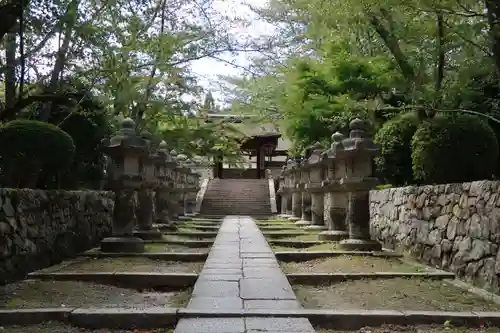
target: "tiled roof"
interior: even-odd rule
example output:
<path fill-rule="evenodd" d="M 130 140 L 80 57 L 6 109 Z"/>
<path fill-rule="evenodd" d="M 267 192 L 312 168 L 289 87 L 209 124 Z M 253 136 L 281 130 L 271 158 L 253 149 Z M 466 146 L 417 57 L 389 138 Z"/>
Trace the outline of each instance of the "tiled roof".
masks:
<path fill-rule="evenodd" d="M 282 135 L 277 125 L 269 122 L 262 122 L 257 117 L 249 115 L 243 115 L 221 114 L 213 113 L 215 114 L 207 114 L 208 118 L 213 121 L 224 120 L 233 122 L 232 125 L 248 137 L 264 136 L 279 136 L 277 150 L 280 151 L 285 151 L 291 149 L 292 145 L 291 141 L 284 137 Z"/>

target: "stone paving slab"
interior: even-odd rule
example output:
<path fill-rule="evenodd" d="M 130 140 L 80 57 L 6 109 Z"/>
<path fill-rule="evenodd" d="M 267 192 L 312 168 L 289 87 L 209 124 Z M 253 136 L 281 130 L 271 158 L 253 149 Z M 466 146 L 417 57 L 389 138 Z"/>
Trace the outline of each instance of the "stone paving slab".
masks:
<path fill-rule="evenodd" d="M 314 332 L 310 323 L 308 319 L 304 318 L 246 318 L 245 321 L 247 331 L 270 332 L 284 332 L 288 333 L 295 332 L 305 333 Z"/>
<path fill-rule="evenodd" d="M 245 323 L 244 318 L 191 318 L 187 319 L 181 319 L 178 323 L 175 329 L 174 333 L 245 333 Z"/>
<path fill-rule="evenodd" d="M 191 299 L 187 306 L 187 310 L 227 311 L 260 310 L 297 310 L 302 308 L 297 300 L 290 284 L 280 268 L 273 252 L 254 221 L 249 217 L 228 216 L 224 220 L 205 263 L 204 267 L 194 287 Z M 274 333 L 293 332 L 310 333 L 315 332 L 307 318 L 290 318 L 254 316 L 246 318 L 242 315 L 228 317 L 214 312 L 214 317 L 192 318 L 182 318 L 175 329 L 174 333 L 240 333 L 263 332 Z"/>

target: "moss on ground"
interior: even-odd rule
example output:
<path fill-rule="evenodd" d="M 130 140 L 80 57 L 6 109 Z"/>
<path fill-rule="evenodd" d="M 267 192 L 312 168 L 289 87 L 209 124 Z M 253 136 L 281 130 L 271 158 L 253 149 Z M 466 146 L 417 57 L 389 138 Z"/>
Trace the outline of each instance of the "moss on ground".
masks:
<path fill-rule="evenodd" d="M 329 285 L 317 286 L 294 285 L 296 296 L 305 308 L 316 308 L 346 310 L 362 309 L 375 310 L 406 310 L 429 311 L 500 311 L 500 305 L 489 302 L 480 297 L 462 290 L 438 280 L 422 279 L 415 278 L 411 279 L 399 278 L 380 280 L 357 280 L 334 283 Z"/>
<path fill-rule="evenodd" d="M 285 273 L 360 273 L 364 272 L 368 273 L 375 272 L 419 272 L 426 271 L 425 267 L 422 268 L 404 263 L 396 258 L 385 258 L 366 256 L 358 256 L 342 255 L 334 257 L 317 259 L 297 262 L 281 262 L 281 267 Z"/>

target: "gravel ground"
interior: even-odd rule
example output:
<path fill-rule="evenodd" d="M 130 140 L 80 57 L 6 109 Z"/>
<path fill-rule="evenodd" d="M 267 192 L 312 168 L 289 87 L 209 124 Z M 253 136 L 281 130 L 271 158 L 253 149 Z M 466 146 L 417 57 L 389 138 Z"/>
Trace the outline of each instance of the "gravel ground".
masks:
<path fill-rule="evenodd" d="M 425 268 L 416 267 L 402 262 L 396 258 L 390 258 L 390 259 L 366 256 L 354 256 L 342 255 L 342 256 L 312 260 L 301 262 L 282 262 L 281 267 L 285 273 L 330 273 L 341 272 L 345 273 L 358 272 L 412 272 L 425 271 Z"/>
<path fill-rule="evenodd" d="M 71 281 L 53 281 L 26 280 L 19 282 L 0 287 L 0 308 L 8 309 L 31 308 L 70 307 L 117 307 L 142 308 L 158 306 L 173 307 L 184 307 L 190 296 L 191 290 L 168 292 L 161 292 L 146 290 L 138 291 L 133 289 L 121 288 L 113 286 L 87 282 Z"/>
<path fill-rule="evenodd" d="M 294 289 L 298 299 L 305 308 L 315 308 L 349 310 L 354 309 L 391 310 L 450 311 L 500 311 L 500 305 L 488 302 L 480 297 L 437 280 L 395 278 L 382 280 L 362 280 L 341 282 L 323 286 L 314 286 L 294 285 Z"/>
<path fill-rule="evenodd" d="M 482 329 L 478 328 L 458 328 L 439 326 L 429 326 L 425 325 L 419 326 L 400 326 L 384 325 L 384 326 L 375 328 L 367 327 L 363 328 L 359 330 L 351 331 L 325 330 L 316 330 L 317 333 L 352 333 L 356 332 L 361 333 L 500 333 L 500 328 L 486 328 Z"/>
<path fill-rule="evenodd" d="M 111 330 L 105 329 L 91 330 L 74 327 L 60 323 L 45 323 L 45 324 L 29 326 L 16 326 L 0 327 L 0 333 L 172 333 L 173 329 L 148 329 L 140 330 L 142 329 L 132 330 Z"/>
<path fill-rule="evenodd" d="M 123 272 L 146 272 L 169 273 L 199 273 L 204 265 L 204 262 L 184 262 L 172 261 L 156 260 L 145 258 L 136 257 L 112 258 L 89 258 L 87 257 L 53 266 L 43 270 L 45 272 L 112 272 L 116 271 Z"/>

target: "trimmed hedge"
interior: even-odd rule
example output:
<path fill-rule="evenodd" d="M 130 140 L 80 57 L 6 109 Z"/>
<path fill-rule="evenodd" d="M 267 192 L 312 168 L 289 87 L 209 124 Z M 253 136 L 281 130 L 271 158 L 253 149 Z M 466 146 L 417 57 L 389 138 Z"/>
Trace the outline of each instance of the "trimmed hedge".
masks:
<path fill-rule="evenodd" d="M 413 174 L 416 179 L 427 184 L 465 182 L 491 178 L 497 169 L 499 153 L 497 139 L 493 130 L 486 122 L 476 116 L 460 114 L 461 115 L 439 115 L 422 123 L 414 134 L 412 142 L 412 154 Z"/>
<path fill-rule="evenodd" d="M 8 186 L 23 187 L 35 187 L 37 182 L 38 175 L 42 173 L 46 175 L 56 176 L 61 172 L 68 170 L 72 164 L 75 152 L 75 146 L 72 137 L 56 126 L 48 123 L 29 120 L 14 120 L 4 125 L 0 130 L 0 155 L 5 178 Z"/>
<path fill-rule="evenodd" d="M 384 124 L 378 131 L 375 136 L 374 141 L 380 145 L 380 156 L 375 159 L 376 168 L 378 173 L 384 178 L 385 182 L 397 186 L 410 184 L 414 183 L 412 168 L 411 146 L 412 138 L 418 127 L 419 121 L 415 113 L 409 113 L 397 116 Z"/>

